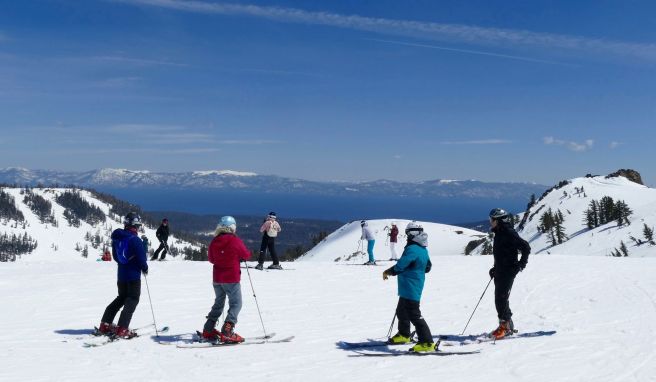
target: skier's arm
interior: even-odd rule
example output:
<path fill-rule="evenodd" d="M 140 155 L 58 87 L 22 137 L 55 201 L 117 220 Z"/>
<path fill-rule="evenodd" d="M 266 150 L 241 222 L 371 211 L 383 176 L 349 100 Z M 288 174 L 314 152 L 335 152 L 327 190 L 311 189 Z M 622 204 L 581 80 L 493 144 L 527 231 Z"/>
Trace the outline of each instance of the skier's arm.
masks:
<path fill-rule="evenodd" d="M 240 262 L 243 261 L 249 260 L 251 256 L 251 252 L 247 249 L 243 242 L 239 239 L 235 242 L 235 249 L 238 254 Z"/>
<path fill-rule="evenodd" d="M 407 249 L 403 253 L 401 257 L 398 261 L 394 266 L 389 269 L 393 270 L 389 273 L 394 276 L 395 276 L 405 271 L 415 260 L 417 255 Z"/>
<path fill-rule="evenodd" d="M 521 253 L 521 257 L 519 262 L 521 269 L 525 268 L 527 264 L 529 255 L 531 251 L 530 246 L 528 242 L 521 238 L 517 232 L 513 231 L 513 236 L 515 243 L 517 247 Z"/>
<path fill-rule="evenodd" d="M 271 222 L 267 220 L 261 227 L 260 230 L 261 233 L 268 231 L 270 223 Z"/>
<path fill-rule="evenodd" d="M 134 237 L 131 241 L 132 250 L 135 255 L 134 257 L 142 272 L 147 274 L 148 272 L 147 256 L 146 252 L 144 248 L 143 242 L 139 237 Z"/>

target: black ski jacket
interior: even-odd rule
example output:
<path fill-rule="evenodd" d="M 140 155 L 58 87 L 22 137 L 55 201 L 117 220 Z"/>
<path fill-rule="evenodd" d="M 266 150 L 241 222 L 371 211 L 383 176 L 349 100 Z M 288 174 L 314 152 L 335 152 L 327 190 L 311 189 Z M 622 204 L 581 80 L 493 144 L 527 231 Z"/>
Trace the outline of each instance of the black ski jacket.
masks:
<path fill-rule="evenodd" d="M 518 234 L 512 226 L 506 223 L 499 222 L 498 226 L 492 230 L 495 233 L 493 245 L 494 267 L 497 274 L 501 272 L 505 273 L 510 271 L 517 273 L 522 263 L 522 268 L 526 266 L 531 249 L 527 241 L 523 240 Z M 518 251 L 521 252 L 521 258 L 518 262 Z"/>
<path fill-rule="evenodd" d="M 160 225 L 156 232 L 156 236 L 160 242 L 167 242 L 169 234 L 169 227 L 162 224 L 163 225 Z"/>

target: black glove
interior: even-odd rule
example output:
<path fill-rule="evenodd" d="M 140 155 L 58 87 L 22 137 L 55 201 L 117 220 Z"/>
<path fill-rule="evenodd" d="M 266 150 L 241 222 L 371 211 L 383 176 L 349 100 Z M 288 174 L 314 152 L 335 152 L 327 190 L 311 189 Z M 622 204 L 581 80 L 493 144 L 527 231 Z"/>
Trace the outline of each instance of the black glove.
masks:
<path fill-rule="evenodd" d="M 520 272 L 524 270 L 527 264 L 526 262 L 520 261 L 518 264 L 518 272 Z"/>
<path fill-rule="evenodd" d="M 495 274 L 495 269 L 493 266 L 491 269 L 490 267 L 489 274 L 490 278 L 494 278 Z"/>
<path fill-rule="evenodd" d="M 148 268 L 146 268 L 142 270 L 142 272 L 144 275 L 148 275 Z"/>

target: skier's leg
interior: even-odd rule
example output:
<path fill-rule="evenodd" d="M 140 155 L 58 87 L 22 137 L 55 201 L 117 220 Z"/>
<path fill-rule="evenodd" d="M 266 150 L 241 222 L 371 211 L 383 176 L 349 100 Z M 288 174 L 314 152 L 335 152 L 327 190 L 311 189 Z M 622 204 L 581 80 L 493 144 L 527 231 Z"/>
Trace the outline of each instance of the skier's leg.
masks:
<path fill-rule="evenodd" d="M 167 246 L 166 242 L 162 242 L 163 249 L 162 254 L 160 258 L 160 260 L 164 260 L 168 252 L 168 244 Z"/>
<path fill-rule="evenodd" d="M 204 326 L 204 331 L 208 332 L 212 331 L 215 327 L 216 323 L 223 311 L 225 302 L 226 295 L 224 290 L 222 286 L 223 284 L 214 283 L 213 286 L 215 294 L 215 301 L 210 311 L 207 316 L 207 320 Z"/>
<path fill-rule="evenodd" d="M 404 298 L 400 297 L 398 302 L 396 311 L 398 322 L 398 333 L 405 337 L 410 337 L 410 318 L 408 313 L 407 304 L 408 300 Z"/>
<path fill-rule="evenodd" d="M 158 257 L 161 251 L 165 248 L 163 243 L 161 241 L 160 244 L 156 251 L 154 253 L 152 257 L 151 256 L 151 260 L 157 260 Z"/>
<path fill-rule="evenodd" d="M 375 240 L 369 240 L 368 242 L 367 253 L 368 251 L 369 262 L 374 262 L 375 260 L 374 254 L 373 252 L 374 250 Z"/>
<path fill-rule="evenodd" d="M 509 299 L 510 291 L 512 287 L 514 279 L 513 275 L 505 273 L 495 274 L 494 283 L 495 281 L 495 306 L 497 311 L 498 317 L 500 321 L 507 321 L 511 319 L 512 313 L 509 304 Z"/>
<path fill-rule="evenodd" d="M 141 280 L 136 280 L 127 282 L 127 297 L 125 300 L 125 304 L 121 313 L 117 326 L 123 328 L 128 328 L 133 314 L 139 302 L 140 297 L 141 285 Z"/>
<path fill-rule="evenodd" d="M 240 283 L 232 283 L 230 284 L 223 284 L 223 288 L 228 297 L 228 303 L 229 307 L 228 312 L 226 317 L 226 321 L 231 322 L 233 326 L 237 324 L 238 318 L 239 313 L 242 307 L 242 297 Z"/>
<path fill-rule="evenodd" d="M 265 260 L 265 256 L 268 243 L 267 239 L 267 235 L 263 235 L 261 243 L 259 255 L 258 260 L 258 264 L 263 264 Z"/>
<path fill-rule="evenodd" d="M 113 323 L 115 317 L 118 312 L 125 303 L 125 299 L 127 298 L 127 284 L 123 282 L 117 282 L 118 292 L 118 296 L 107 306 L 105 311 L 102 317 L 101 321 L 109 324 Z"/>
<path fill-rule="evenodd" d="M 412 323 L 415 327 L 418 338 L 418 343 L 433 343 L 432 335 L 428 326 L 421 314 L 420 309 L 420 303 L 417 301 L 407 300 L 406 306 L 409 314 L 409 318 Z"/>
<path fill-rule="evenodd" d="M 268 241 L 267 246 L 268 249 L 273 262 L 273 265 L 277 265 L 279 264 L 279 260 L 276 252 L 275 245 L 275 238 L 271 237 L 270 237 Z"/>
<path fill-rule="evenodd" d="M 396 242 L 390 242 L 391 259 L 394 260 L 398 259 L 397 258 L 396 247 Z"/>

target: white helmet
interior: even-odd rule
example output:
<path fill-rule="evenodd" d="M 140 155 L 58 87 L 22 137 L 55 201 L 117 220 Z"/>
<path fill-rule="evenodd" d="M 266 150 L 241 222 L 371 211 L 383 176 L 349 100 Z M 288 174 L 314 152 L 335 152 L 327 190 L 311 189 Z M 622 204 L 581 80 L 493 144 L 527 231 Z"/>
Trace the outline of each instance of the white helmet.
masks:
<path fill-rule="evenodd" d="M 406 227 L 405 232 L 408 237 L 413 237 L 423 232 L 423 227 L 419 224 L 414 221 L 411 221 Z"/>

